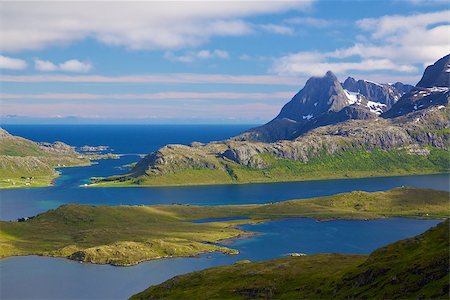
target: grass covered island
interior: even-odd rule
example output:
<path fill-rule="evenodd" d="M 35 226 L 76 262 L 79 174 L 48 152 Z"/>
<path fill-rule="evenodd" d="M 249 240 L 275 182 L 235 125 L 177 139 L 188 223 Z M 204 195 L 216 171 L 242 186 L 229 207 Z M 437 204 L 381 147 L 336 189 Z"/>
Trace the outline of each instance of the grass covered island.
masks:
<path fill-rule="evenodd" d="M 418 236 L 396 242 L 376 250 L 369 255 L 323 254 L 284 258 L 261 262 L 242 261 L 229 266 L 219 267 L 177 276 L 159 285 L 151 287 L 144 291 L 131 297 L 132 300 L 156 299 L 449 299 L 449 224 L 448 220 Z"/>
<path fill-rule="evenodd" d="M 370 219 L 392 217 L 427 218 L 448 218 L 449 192 L 414 188 L 398 188 L 387 191 L 370 193 L 358 191 L 331 196 L 302 200 L 293 200 L 270 204 L 258 205 L 206 206 L 171 205 L 136 206 L 92 206 L 72 204 L 65 205 L 20 222 L 0 221 L 0 257 L 23 255 L 42 255 L 60 257 L 86 262 L 127 266 L 147 260 L 168 257 L 192 256 L 202 253 L 217 251 L 230 254 L 237 253 L 236 250 L 217 244 L 220 240 L 240 237 L 251 233 L 239 229 L 236 225 L 292 217 L 309 217 L 321 220 L 338 219 Z M 249 219 L 243 219 L 217 222 L 195 223 L 188 221 L 210 218 L 223 218 L 226 217 L 244 217 Z"/>

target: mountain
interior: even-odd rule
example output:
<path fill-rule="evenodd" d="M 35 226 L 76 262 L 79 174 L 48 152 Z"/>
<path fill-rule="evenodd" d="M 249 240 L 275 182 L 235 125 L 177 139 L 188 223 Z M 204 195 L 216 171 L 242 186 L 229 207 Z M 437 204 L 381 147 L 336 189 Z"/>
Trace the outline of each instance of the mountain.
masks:
<path fill-rule="evenodd" d="M 410 91 L 406 93 L 400 98 L 398 102 L 393 105 L 392 108 L 381 116 L 385 118 L 393 118 L 430 107 L 435 106 L 444 106 L 448 105 L 450 93 L 449 94 L 450 82 L 450 54 L 440 59 L 434 64 L 427 67 L 421 79 L 416 86 Z"/>
<path fill-rule="evenodd" d="M 278 116 L 268 123 L 264 125 L 250 130 L 234 138 L 238 140 L 272 142 L 279 140 L 288 140 L 293 139 L 306 132 L 316 127 L 330 124 L 350 119 L 368 119 L 376 117 L 376 112 L 368 106 L 368 102 L 365 97 L 347 91 L 343 87 L 334 74 L 330 70 L 322 77 L 311 77 L 305 84 L 304 88 L 297 93 L 281 110 Z"/>
<path fill-rule="evenodd" d="M 74 148 L 62 142 L 48 143 L 37 143 L 24 138 L 11 135 L 5 130 L 0 127 L 0 188 L 12 187 L 35 186 L 44 186 L 49 185 L 54 178 L 59 174 L 53 168 L 66 166 L 85 165 L 90 164 L 89 159 L 76 152 Z"/>
<path fill-rule="evenodd" d="M 247 141 L 272 142 L 280 140 L 291 140 L 317 127 L 333 124 L 353 119 L 363 120 L 374 119 L 391 108 L 405 92 L 412 90 L 413 86 L 398 82 L 394 84 L 380 84 L 365 80 L 359 80 L 349 77 L 341 84 L 332 72 L 328 71 L 324 77 L 312 77 L 305 84 L 304 88 L 297 93 L 281 110 L 278 116 L 266 124 L 249 130 L 237 136 L 234 140 Z"/>
<path fill-rule="evenodd" d="M 259 262 L 242 261 L 228 266 L 217 267 L 178 276 L 130 297 L 134 300 L 153 299 L 446 299 L 449 295 L 449 258 L 449 224 L 448 220 L 417 236 L 390 244 L 376 250 L 369 255 L 331 254 L 302 255 Z"/>
<path fill-rule="evenodd" d="M 128 174 L 106 178 L 95 179 L 95 185 L 188 185 L 286 181 L 316 179 L 377 176 L 447 172 L 450 168 L 450 158 L 448 154 L 450 139 L 448 93 L 448 87 L 411 87 L 400 83 L 380 86 L 366 81 L 347 80 L 346 86 L 359 92 L 351 92 L 344 89 L 332 72 L 328 72 L 324 77 L 314 77 L 307 81 L 304 88 L 287 103 L 276 118 L 267 124 L 248 131 L 228 140 L 205 144 L 195 143 L 190 146 L 180 145 L 167 145 L 147 155 Z M 377 100 L 387 103 L 400 94 L 400 90 L 406 91 L 387 112 L 381 113 L 387 104 L 370 100 L 378 94 Z M 391 90 L 399 94 L 390 94 Z"/>

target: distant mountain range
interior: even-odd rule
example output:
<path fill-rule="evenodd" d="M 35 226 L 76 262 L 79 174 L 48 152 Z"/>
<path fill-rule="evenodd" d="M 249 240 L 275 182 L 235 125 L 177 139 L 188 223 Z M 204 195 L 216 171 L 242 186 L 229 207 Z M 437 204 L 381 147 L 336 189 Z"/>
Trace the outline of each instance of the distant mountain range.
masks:
<path fill-rule="evenodd" d="M 110 185 L 169 185 L 235 183 L 298 180 L 325 178 L 360 177 L 418 173 L 447 172 L 450 168 L 450 160 L 448 154 L 450 135 L 449 120 L 450 54 L 426 68 L 422 78 L 415 87 L 397 82 L 393 84 L 380 84 L 364 80 L 356 80 L 350 77 L 341 84 L 331 70 L 322 77 L 311 77 L 303 88 L 287 103 L 273 120 L 262 126 L 254 128 L 228 140 L 206 144 L 194 143 L 190 146 L 178 145 L 169 145 L 151 153 L 138 162 L 130 174 L 97 180 L 97 184 Z"/>

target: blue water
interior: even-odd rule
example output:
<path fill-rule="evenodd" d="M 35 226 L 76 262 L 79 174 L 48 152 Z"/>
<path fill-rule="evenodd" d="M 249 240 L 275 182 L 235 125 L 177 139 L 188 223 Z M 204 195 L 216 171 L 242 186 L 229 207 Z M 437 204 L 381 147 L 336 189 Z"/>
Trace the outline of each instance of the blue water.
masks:
<path fill-rule="evenodd" d="M 75 146 L 92 145 L 108 145 L 117 153 L 126 155 L 117 160 L 103 160 L 92 166 L 61 169 L 62 176 L 57 179 L 55 186 L 44 188 L 0 190 L 0 219 L 8 220 L 26 216 L 31 216 L 66 203 L 78 203 L 96 205 L 105 205 L 175 203 L 206 205 L 265 203 L 290 199 L 322 196 L 355 190 L 376 191 L 402 186 L 426 187 L 449 191 L 449 175 L 432 175 L 313 181 L 282 183 L 185 187 L 109 188 L 85 188 L 80 186 L 94 176 L 105 176 L 127 172 L 121 166 L 139 160 L 137 154 L 150 152 L 168 143 L 188 144 L 194 141 L 206 142 L 230 137 L 250 127 L 246 125 L 220 126 L 153 126 L 136 125 L 120 126 L 92 125 L 75 126 L 71 125 L 51 126 L 10 125 L 3 127 L 12 133 L 37 141 L 63 141 Z M 62 259 L 31 256 L 27 257 L 17 257 L 0 260 L 0 299 L 124 299 L 150 285 L 159 283 L 176 275 L 215 266 L 224 265 L 245 259 L 255 261 L 281 257 L 291 252 L 314 253 L 330 252 L 351 253 L 368 253 L 385 244 L 420 233 L 439 222 L 434 220 L 417 220 L 395 219 L 364 221 L 341 221 L 317 222 L 312 219 L 290 219 L 262 224 L 243 226 L 247 230 L 260 232 L 264 234 L 236 241 L 232 246 L 242 252 L 235 257 L 215 253 L 192 258 L 170 259 L 146 262 L 133 267 L 123 268 L 78 263 Z"/>
<path fill-rule="evenodd" d="M 368 253 L 385 244 L 421 233 L 439 222 L 434 220 L 392 219 L 364 221 L 340 221 L 318 222 L 312 219 L 301 218 L 283 220 L 261 224 L 242 226 L 247 230 L 262 233 L 261 235 L 239 240 L 228 246 L 240 250 L 240 255 L 228 256 L 217 253 L 202 255 L 198 257 L 169 259 L 145 262 L 133 267 L 114 267 L 106 265 L 83 264 L 62 259 L 32 256 L 11 258 L 0 260 L 0 299 L 124 299 L 152 285 L 160 283 L 174 276 L 210 267 L 225 265 L 246 259 L 257 261 L 286 256 L 288 253 L 297 252 L 309 254 L 316 253 Z"/>

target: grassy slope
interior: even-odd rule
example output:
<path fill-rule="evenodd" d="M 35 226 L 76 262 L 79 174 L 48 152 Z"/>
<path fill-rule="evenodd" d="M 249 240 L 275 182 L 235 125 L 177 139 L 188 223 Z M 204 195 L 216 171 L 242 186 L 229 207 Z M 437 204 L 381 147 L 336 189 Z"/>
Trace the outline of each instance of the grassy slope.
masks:
<path fill-rule="evenodd" d="M 183 169 L 163 175 L 152 174 L 135 178 L 131 176 L 127 177 L 122 176 L 108 179 L 96 183 L 91 186 L 159 186 L 219 184 L 294 181 L 339 178 L 354 178 L 365 177 L 441 173 L 448 172 L 450 165 L 450 157 L 446 150 L 431 148 L 430 156 L 422 156 L 410 154 L 405 150 L 374 150 L 370 152 L 363 150 L 350 150 L 333 155 L 323 154 L 311 160 L 307 163 L 285 159 L 280 159 L 267 155 L 260 156 L 268 166 L 261 169 L 257 169 L 243 166 L 223 158 L 215 158 L 214 164 L 222 166 L 218 169 L 211 169 L 191 168 Z"/>
<path fill-rule="evenodd" d="M 34 187 L 43 186 L 49 186 L 52 180 L 58 176 L 58 172 L 54 170 L 55 167 L 70 166 L 77 166 L 88 165 L 91 163 L 86 159 L 81 159 L 77 157 L 79 155 L 59 155 L 51 154 L 43 150 L 35 143 L 29 140 L 19 137 L 13 136 L 9 136 L 0 140 L 0 188 Z"/>
<path fill-rule="evenodd" d="M 212 251 L 234 252 L 230 249 L 203 243 L 236 237 L 246 233 L 232 225 L 241 224 L 270 219 L 290 217 L 314 217 L 320 219 L 340 218 L 351 219 L 365 219 L 397 216 L 431 218 L 445 218 L 448 214 L 449 192 L 410 188 L 401 188 L 383 192 L 370 193 L 364 192 L 355 192 L 326 197 L 304 200 L 295 200 L 263 205 L 212 206 L 157 205 L 153 206 L 122 206 L 116 207 L 102 206 L 96 207 L 81 205 L 65 205 L 55 210 L 51 210 L 25 222 L 0 222 L 0 257 L 35 254 L 67 257 L 78 260 L 121 265 L 130 265 L 145 260 L 162 257 L 187 256 Z M 194 224 L 186 220 L 220 217 L 236 217 L 238 216 L 249 217 L 251 220 L 245 220 Z"/>
<path fill-rule="evenodd" d="M 373 252 L 370 256 L 360 255 L 325 254 L 277 259 L 259 263 L 242 262 L 223 267 L 213 268 L 176 277 L 133 296 L 131 299 L 294 299 L 412 299 L 417 298 L 448 299 L 449 259 L 449 222 L 446 221 L 416 237 L 400 241 L 381 248 Z"/>

